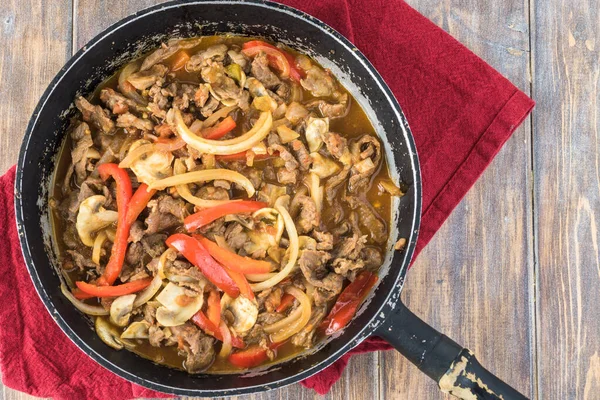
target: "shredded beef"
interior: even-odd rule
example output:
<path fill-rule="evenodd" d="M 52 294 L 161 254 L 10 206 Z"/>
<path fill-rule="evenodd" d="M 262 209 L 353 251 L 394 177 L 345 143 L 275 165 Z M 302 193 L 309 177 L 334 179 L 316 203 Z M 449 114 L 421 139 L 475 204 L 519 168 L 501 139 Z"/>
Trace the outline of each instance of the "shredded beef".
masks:
<path fill-rule="evenodd" d="M 299 209 L 299 214 L 295 222 L 298 227 L 298 233 L 301 234 L 309 233 L 314 228 L 318 227 L 320 222 L 320 217 L 315 203 L 313 199 L 307 196 L 301 195 L 295 195 L 290 205 L 290 211 L 291 215 L 296 216 Z"/>
<path fill-rule="evenodd" d="M 150 69 L 137 72 L 130 75 L 126 80 L 138 90 L 143 90 L 147 89 L 156 84 L 162 84 L 165 76 L 168 71 L 168 67 L 164 65 L 160 64 L 155 64 Z"/>
<path fill-rule="evenodd" d="M 116 124 L 118 127 L 125 128 L 133 128 L 148 131 L 152 131 L 155 125 L 149 120 L 140 118 L 128 112 L 122 114 L 118 116 Z"/>
<path fill-rule="evenodd" d="M 305 146 L 301 141 L 296 139 L 291 142 L 290 145 L 295 156 L 298 161 L 301 171 L 308 171 L 312 163 L 312 160 L 310 156 L 308 151 Z"/>
<path fill-rule="evenodd" d="M 213 346 L 214 342 L 213 338 L 203 333 L 193 324 L 188 322 L 183 325 L 172 327 L 170 328 L 178 343 L 178 349 L 187 356 L 184 365 L 187 371 L 193 374 L 201 372 L 211 364 L 215 355 L 215 351 Z"/>
<path fill-rule="evenodd" d="M 93 105 L 83 97 L 80 96 L 75 99 L 75 104 L 81 113 L 83 120 L 94 125 L 98 129 L 105 133 L 110 135 L 114 134 L 115 127 L 115 123 L 110 119 L 108 111 L 103 109 L 100 105 Z"/>
<path fill-rule="evenodd" d="M 277 76 L 270 70 L 269 66 L 269 62 L 265 53 L 260 53 L 256 55 L 252 63 L 251 68 L 252 75 L 262 83 L 265 87 L 270 89 L 275 87 L 281 84 L 281 82 Z"/>

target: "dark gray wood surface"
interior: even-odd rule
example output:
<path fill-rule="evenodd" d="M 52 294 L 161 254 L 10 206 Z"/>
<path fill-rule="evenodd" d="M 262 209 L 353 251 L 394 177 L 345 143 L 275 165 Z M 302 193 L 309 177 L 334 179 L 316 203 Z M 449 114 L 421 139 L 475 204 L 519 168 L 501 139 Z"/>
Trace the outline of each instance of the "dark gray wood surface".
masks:
<path fill-rule="evenodd" d="M 410 273 L 402 296 L 410 308 L 441 331 L 473 350 L 484 365 L 531 398 L 566 399 L 596 399 L 600 390 L 600 321 L 596 307 L 600 302 L 599 220 L 600 202 L 598 89 L 600 72 L 600 2 L 596 0 L 506 0 L 499 2 L 472 0 L 406 0 L 413 6 L 480 56 L 538 102 L 534 115 L 524 122 L 420 256 Z M 11 0 L 0 5 L 0 129 L 0 173 L 15 163 L 26 122 L 48 82 L 72 54 L 101 30 L 129 14 L 159 1 L 76 0 L 26 1 Z M 325 399 L 441 399 L 437 386 L 395 352 L 355 356 L 343 376 Z M 239 397 L 245 399 L 301 399 L 322 398 L 297 384 L 260 395 Z M 32 398 L 2 386 L 1 399 Z"/>

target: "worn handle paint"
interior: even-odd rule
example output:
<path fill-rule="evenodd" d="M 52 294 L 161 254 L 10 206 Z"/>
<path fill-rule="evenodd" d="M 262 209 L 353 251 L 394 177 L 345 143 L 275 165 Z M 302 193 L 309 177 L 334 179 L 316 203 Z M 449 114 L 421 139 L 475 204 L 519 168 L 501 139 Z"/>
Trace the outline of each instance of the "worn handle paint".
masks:
<path fill-rule="evenodd" d="M 438 383 L 442 391 L 461 399 L 470 400 L 521 400 L 527 398 L 484 368 L 480 364 L 472 353 L 436 330 L 423 321 L 413 313 L 403 304 L 399 302 L 395 310 L 377 330 L 376 334 L 387 341 L 423 372 Z"/>

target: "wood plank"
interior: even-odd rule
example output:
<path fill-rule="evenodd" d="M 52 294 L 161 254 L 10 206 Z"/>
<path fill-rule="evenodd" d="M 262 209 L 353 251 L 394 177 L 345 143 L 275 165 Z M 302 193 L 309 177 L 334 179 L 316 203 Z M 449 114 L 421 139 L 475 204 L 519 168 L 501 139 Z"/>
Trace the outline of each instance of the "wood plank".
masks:
<path fill-rule="evenodd" d="M 533 293 L 531 278 L 533 265 L 531 231 L 530 126 L 527 120 L 516 132 L 418 259 L 409 273 L 403 296 L 408 306 L 426 321 L 474 352 L 482 364 L 525 394 L 531 394 L 532 374 L 530 297 Z M 524 1 L 481 2 L 474 0 L 408 0 L 407 2 L 448 32 L 506 76 L 521 89 L 529 94 L 529 49 L 528 8 Z M 395 352 L 388 352 L 381 357 L 382 399 L 430 399 L 449 398 L 440 394 L 437 385 Z"/>
<path fill-rule="evenodd" d="M 31 0 L 15 1 L 5 1 L 0 9 L 0 83 L 0 96 L 3 100 L 0 104 L 0 173 L 3 174 L 8 168 L 16 163 L 23 135 L 30 117 L 39 99 L 50 81 L 71 55 L 71 30 L 72 24 L 70 4 L 64 5 L 57 2 L 42 2 Z M 18 400 L 33 399 L 33 397 L 6 387 L 0 383 L 0 398 L 7 400 Z"/>
<path fill-rule="evenodd" d="M 538 102 L 534 123 L 535 133 L 534 149 L 535 217 L 537 221 L 538 295 L 537 302 L 539 370 L 538 391 L 540 397 L 563 399 L 596 399 L 600 390 L 600 321 L 596 307 L 600 302 L 600 261 L 599 251 L 600 233 L 597 228 L 600 223 L 599 127 L 600 24 L 600 2 L 596 0 L 576 2 L 559 0 L 551 2 L 535 1 L 534 68 L 534 94 Z"/>
<path fill-rule="evenodd" d="M 379 384 L 373 373 L 377 369 L 379 354 L 371 354 L 369 355 L 360 355 L 353 358 L 342 378 L 334 386 L 328 396 L 319 396 L 314 391 L 306 389 L 298 384 L 256 395 L 236 397 L 238 398 L 260 400 L 273 399 L 337 399 L 341 398 L 350 400 L 354 399 L 379 398 Z M 153 0 L 146 0 L 135 2 L 125 2 L 117 0 L 76 0 L 75 7 L 75 30 L 74 34 L 75 50 L 83 46 L 97 34 L 112 24 L 130 14 L 160 2 Z"/>
<path fill-rule="evenodd" d="M 22 139 L 26 126 L 39 99 L 50 81 L 70 56 L 71 46 L 71 7 L 54 2 L 44 3 L 32 0 L 23 1 L 9 0 L 0 7 L 0 81 L 0 96 L 3 100 L 0 104 L 0 173 L 4 173 L 9 167 L 16 163 Z"/>

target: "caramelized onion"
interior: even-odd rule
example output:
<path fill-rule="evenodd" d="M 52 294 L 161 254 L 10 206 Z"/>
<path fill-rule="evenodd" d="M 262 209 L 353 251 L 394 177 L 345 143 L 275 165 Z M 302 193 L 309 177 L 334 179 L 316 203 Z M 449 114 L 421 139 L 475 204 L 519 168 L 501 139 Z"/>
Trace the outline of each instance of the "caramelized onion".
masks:
<path fill-rule="evenodd" d="M 100 265 L 100 258 L 101 254 L 102 246 L 107 238 L 106 231 L 102 231 L 97 234 L 97 235 L 94 241 L 92 253 L 92 260 L 96 265 Z"/>
<path fill-rule="evenodd" d="M 221 320 L 219 327 L 223 340 L 222 346 L 220 351 L 218 355 L 221 358 L 227 358 L 232 350 L 232 344 L 231 333 L 229 329 L 223 320 Z"/>
<path fill-rule="evenodd" d="M 182 184 L 180 185 L 176 185 L 175 187 L 179 195 L 184 199 L 190 203 L 202 208 L 208 208 L 223 204 L 239 201 L 241 199 L 231 200 L 211 200 L 203 199 L 199 197 L 192 195 L 187 184 Z M 185 173 L 186 169 L 183 163 L 180 159 L 176 159 L 174 165 L 174 171 L 175 175 L 181 175 Z"/>
<path fill-rule="evenodd" d="M 61 284 L 61 291 L 63 294 L 77 309 L 86 314 L 94 316 L 100 316 L 109 315 L 109 311 L 100 306 L 95 306 L 87 304 L 75 298 L 68 288 L 63 284 Z"/>
<path fill-rule="evenodd" d="M 300 316 L 293 320 L 287 321 L 285 327 L 275 333 L 271 333 L 271 341 L 274 343 L 282 342 L 302 330 L 309 320 L 312 312 L 310 300 L 306 294 L 294 286 L 288 286 L 285 291 L 295 297 L 299 302 Z M 286 319 L 290 318 L 294 312 L 292 312 Z M 268 327 L 265 327 L 266 332 Z"/>
<path fill-rule="evenodd" d="M 290 254 L 288 262 L 284 268 L 275 275 L 268 279 L 259 283 L 249 285 L 255 293 L 271 287 L 277 284 L 287 277 L 294 267 L 298 258 L 299 248 L 299 243 L 298 234 L 293 220 L 286 207 L 290 199 L 288 195 L 286 195 L 278 198 L 275 203 L 275 208 L 283 218 L 289 241 L 289 248 Z"/>
<path fill-rule="evenodd" d="M 240 136 L 233 139 L 225 140 L 211 140 L 200 137 L 192 132 L 184 123 L 181 113 L 178 109 L 171 109 L 166 118 L 174 124 L 178 134 L 188 145 L 202 153 L 220 155 L 226 155 L 239 153 L 249 149 L 262 140 L 269 134 L 272 124 L 272 116 L 270 112 L 263 112 L 251 130 Z"/>
<path fill-rule="evenodd" d="M 149 189 L 156 189 L 161 190 L 167 187 L 182 185 L 184 184 L 200 182 L 216 180 L 225 180 L 233 182 L 245 189 L 249 197 L 253 196 L 255 192 L 254 187 L 248 178 L 238 172 L 226 169 L 209 169 L 205 170 L 195 171 L 169 177 L 164 179 L 158 180 L 149 185 Z"/>

